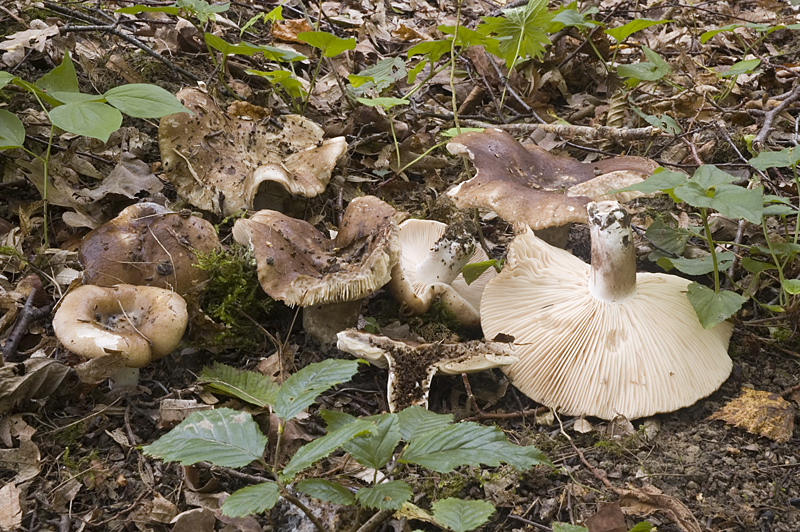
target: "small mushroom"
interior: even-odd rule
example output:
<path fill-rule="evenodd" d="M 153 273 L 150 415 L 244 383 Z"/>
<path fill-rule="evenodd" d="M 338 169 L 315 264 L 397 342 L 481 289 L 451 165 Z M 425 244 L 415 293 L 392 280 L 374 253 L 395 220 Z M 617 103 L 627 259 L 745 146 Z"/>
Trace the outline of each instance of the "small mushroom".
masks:
<path fill-rule="evenodd" d="M 344 212 L 341 225 L 335 239 L 328 239 L 307 222 L 291 218 L 277 211 L 261 210 L 248 219 L 240 219 L 234 224 L 233 234 L 235 241 L 252 248 L 256 257 L 259 280 L 267 295 L 288 305 L 304 307 L 303 322 L 305 330 L 327 344 L 336 341 L 336 333 L 354 324 L 359 314 L 360 300 L 389 282 L 391 270 L 399 258 L 398 223 L 405 216 L 373 195 L 353 199 Z"/>
<path fill-rule="evenodd" d="M 452 344 L 436 343 L 423 343 L 396 340 L 383 336 L 349 329 L 338 333 L 337 349 L 358 357 L 363 358 L 379 367 L 389 369 L 387 392 L 390 411 L 395 412 L 414 405 L 420 405 L 427 408 L 429 391 L 433 377 L 437 372 L 448 375 L 455 375 L 508 366 L 518 360 L 513 351 L 511 344 L 479 340 Z"/>
<path fill-rule="evenodd" d="M 199 217 L 175 212 L 155 203 L 139 203 L 126 208 L 114 219 L 90 232 L 83 238 L 79 251 L 79 261 L 84 265 L 84 284 L 110 286 L 121 284 L 144 285 L 170 289 L 182 295 L 198 290 L 208 280 L 208 273 L 196 267 L 198 253 L 209 253 L 221 247 L 213 225 Z"/>
<path fill-rule="evenodd" d="M 728 321 L 704 330 L 686 296 L 689 279 L 658 273 L 636 273 L 635 252 L 628 213 L 615 201 L 590 203 L 588 207 L 592 240 L 591 267 L 564 250 L 546 244 L 529 230 L 518 235 L 511 243 L 505 267 L 485 288 L 481 308 L 481 323 L 486 337 L 507 334 L 513 336 L 520 361 L 504 370 L 516 387 L 536 401 L 568 415 L 589 415 L 607 419 L 623 416 L 631 420 L 688 406 L 715 391 L 727 378 L 733 365 L 726 351 L 733 327 Z"/>
<path fill-rule="evenodd" d="M 393 269 L 389 288 L 396 300 L 402 303 L 414 314 L 422 314 L 428 311 L 438 295 L 464 327 L 480 327 L 480 299 L 486 283 L 496 274 L 493 268 L 488 269 L 468 286 L 460 272 L 465 264 L 489 260 L 487 256 L 463 225 L 458 224 L 448 227 L 445 223 L 429 220 L 410 219 L 400 224 L 400 236 L 401 258 Z"/>
<path fill-rule="evenodd" d="M 337 161 L 346 152 L 347 144 L 343 136 L 325 140 L 320 126 L 299 115 L 286 115 L 271 119 L 269 110 L 245 103 L 230 106 L 229 113 L 224 112 L 209 95 L 197 89 L 184 88 L 176 96 L 195 114 L 180 113 L 160 119 L 159 144 L 166 177 L 175 187 L 181 198 L 198 208 L 227 216 L 241 209 L 254 209 L 257 195 L 267 201 L 271 195 L 286 192 L 312 198 L 325 190 Z M 267 187 L 269 183 L 278 184 L 276 188 Z"/>
<path fill-rule="evenodd" d="M 111 376 L 117 385 L 135 385 L 138 380 L 138 368 L 165 356 L 177 347 L 187 326 L 188 318 L 185 300 L 176 293 L 162 288 L 122 284 L 112 287 L 83 285 L 68 293 L 62 300 L 53 320 L 55 334 L 64 347 L 82 357 L 95 358 L 114 353 L 123 354 L 127 368 Z"/>

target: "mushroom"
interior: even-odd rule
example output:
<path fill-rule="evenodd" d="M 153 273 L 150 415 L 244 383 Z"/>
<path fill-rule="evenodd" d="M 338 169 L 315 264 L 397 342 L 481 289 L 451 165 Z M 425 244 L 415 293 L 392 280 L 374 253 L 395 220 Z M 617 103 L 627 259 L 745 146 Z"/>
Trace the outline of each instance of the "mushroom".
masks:
<path fill-rule="evenodd" d="M 165 356 L 177 347 L 187 326 L 188 318 L 185 300 L 176 293 L 162 288 L 121 284 L 111 287 L 84 285 L 69 292 L 61 301 L 53 321 L 54 331 L 60 342 L 73 353 L 88 358 L 95 358 L 114 353 L 122 353 L 127 367 L 111 376 L 114 383 L 121 386 L 137 384 L 139 368 Z"/>
<path fill-rule="evenodd" d="M 252 248 L 256 257 L 259 281 L 267 294 L 274 299 L 284 301 L 287 305 L 304 307 L 303 316 L 304 329 L 323 342 L 330 343 L 336 341 L 335 333 L 355 324 L 360 310 L 360 300 L 389 282 L 391 269 L 399 259 L 398 223 L 405 216 L 373 195 L 353 199 L 344 212 L 340 228 L 334 239 L 328 239 L 307 222 L 289 217 L 277 211 L 263 210 L 256 213 L 249 219 L 236 220 L 233 231 L 234 240 Z"/>
<path fill-rule="evenodd" d="M 419 404 L 427 409 L 429 391 L 432 379 L 437 372 L 448 375 L 456 375 L 481 371 L 493 368 L 506 366 L 518 361 L 511 344 L 478 340 L 451 344 L 439 343 L 422 343 L 410 341 L 402 341 L 353 329 L 338 332 L 338 349 L 357 357 L 363 358 L 379 367 L 389 369 L 387 396 L 391 413 Z"/>
<path fill-rule="evenodd" d="M 733 327 L 728 321 L 704 330 L 686 296 L 689 279 L 658 273 L 636 273 L 635 252 L 628 213 L 616 202 L 601 202 L 588 204 L 592 240 L 591 267 L 565 251 L 546 244 L 529 230 L 515 237 L 510 247 L 504 270 L 486 285 L 481 304 L 481 322 L 485 336 L 492 338 L 501 333 L 513 336 L 520 361 L 505 370 L 514 385 L 534 400 L 568 415 L 590 415 L 605 419 L 621 416 L 632 419 L 686 407 L 715 391 L 727 378 L 733 365 L 726 351 Z"/>
<path fill-rule="evenodd" d="M 344 136 L 323 140 L 323 129 L 300 115 L 288 115 L 272 118 L 270 110 L 242 102 L 232 105 L 225 114 L 209 95 L 196 89 L 184 88 L 176 96 L 195 114 L 179 113 L 161 119 L 159 129 L 159 144 L 166 177 L 175 187 L 180 197 L 198 208 L 227 216 L 241 209 L 260 208 L 256 204 L 256 195 L 267 201 L 271 194 L 279 195 L 289 193 L 312 198 L 325 190 L 337 161 L 346 152 L 347 144 Z M 263 191 L 269 182 L 280 185 Z"/>
<path fill-rule="evenodd" d="M 110 286 L 121 284 L 145 285 L 174 290 L 182 296 L 199 289 L 208 279 L 208 273 L 196 267 L 198 253 L 209 253 L 221 247 L 214 227 L 208 222 L 199 217 L 175 212 L 155 203 L 139 203 L 126 208 L 114 219 L 90 232 L 83 238 L 79 251 L 79 260 L 84 266 L 84 284 Z"/>
<path fill-rule="evenodd" d="M 443 223 L 431 220 L 409 219 L 400 224 L 400 238 L 401 257 L 393 269 L 389 288 L 396 300 L 402 303 L 414 314 L 423 314 L 429 310 L 434 300 L 438 296 L 464 327 L 480 327 L 480 300 L 484 286 L 497 273 L 491 267 L 468 286 L 460 272 L 465 264 L 489 260 L 485 252 L 476 246 L 473 238 L 463 225 L 457 224 L 449 227 Z"/>
<path fill-rule="evenodd" d="M 641 194 L 637 192 L 625 192 L 609 195 L 608 191 L 625 187 L 643 180 L 653 173 L 658 166 L 654 161 L 641 157 L 625 156 L 588 163 L 583 163 L 572 158 L 558 157 L 537 146 L 525 147 L 506 132 L 496 129 L 487 129 L 481 132 L 469 132 L 458 135 L 446 147 L 451 153 L 468 156 L 477 170 L 475 177 L 456 186 L 447 193 L 459 208 L 483 208 L 492 210 L 509 223 L 525 223 L 542 237 L 546 234 L 540 230 L 564 226 L 572 222 L 588 222 L 585 207 L 590 201 L 609 200 L 628 201 Z M 564 231 L 551 230 L 546 240 L 565 241 L 566 235 Z"/>

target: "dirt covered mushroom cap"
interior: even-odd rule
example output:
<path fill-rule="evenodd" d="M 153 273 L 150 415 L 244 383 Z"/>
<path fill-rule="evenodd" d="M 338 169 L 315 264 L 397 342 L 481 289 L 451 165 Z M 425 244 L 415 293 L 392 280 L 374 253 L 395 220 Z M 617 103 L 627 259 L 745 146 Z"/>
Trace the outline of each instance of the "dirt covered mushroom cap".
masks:
<path fill-rule="evenodd" d="M 704 330 L 686 296 L 689 280 L 667 274 L 637 273 L 629 215 L 614 201 L 589 205 L 592 236 L 592 266 L 563 250 L 548 245 L 528 230 L 513 239 L 503 271 L 488 283 L 482 298 L 481 321 L 484 334 L 491 339 L 500 333 L 513 336 L 520 361 L 504 370 L 516 387 L 534 400 L 568 415 L 590 415 L 609 420 L 620 415 L 632 419 L 686 407 L 715 391 L 727 379 L 733 365 L 726 351 L 733 327 L 728 321 Z"/>
<path fill-rule="evenodd" d="M 209 95 L 197 89 L 185 88 L 176 95 L 193 114 L 181 113 L 162 118 L 159 127 L 159 145 L 166 178 L 174 185 L 181 198 L 198 208 L 227 216 L 243 208 L 252 209 L 261 183 L 275 182 L 292 194 L 313 197 L 324 191 L 330 179 L 332 170 L 348 148 L 343 136 L 324 140 L 322 127 L 299 115 L 286 115 L 271 119 L 269 110 L 240 102 L 230 108 L 230 114 L 223 111 Z"/>
<path fill-rule="evenodd" d="M 207 254 L 221 247 L 214 227 L 207 221 L 192 215 L 176 213 L 156 203 L 139 203 L 126 208 L 114 219 L 90 232 L 83 238 L 79 251 L 79 260 L 84 268 L 84 284 L 111 286 L 119 284 L 144 285 L 170 289 L 182 295 L 199 289 L 208 280 L 208 274 L 196 266 L 199 253 Z"/>
<path fill-rule="evenodd" d="M 68 293 L 63 299 L 53 321 L 55 333 L 60 342 L 72 352 L 86 358 L 96 358 L 111 353 L 123 353 L 128 367 L 138 368 L 165 356 L 177 347 L 187 326 L 188 318 L 185 300 L 174 292 L 154 287 L 127 285 L 123 284 L 112 287 L 84 285 Z"/>
<path fill-rule="evenodd" d="M 637 194 L 628 192 L 610 196 L 604 195 L 609 191 L 642 181 L 654 172 L 658 165 L 652 160 L 640 157 L 625 156 L 588 163 L 583 163 L 572 158 L 556 156 L 537 146 L 525 147 L 506 132 L 496 129 L 487 129 L 482 132 L 468 132 L 455 137 L 446 147 L 451 153 L 465 155 L 471 160 L 477 171 L 475 177 L 456 186 L 447 193 L 459 208 L 483 208 L 492 210 L 509 223 L 524 223 L 534 230 L 563 225 L 573 222 L 588 222 L 585 207 L 592 200 L 611 200 L 627 201 Z"/>
<path fill-rule="evenodd" d="M 289 217 L 277 211 L 265 210 L 257 212 L 249 219 L 237 220 L 232 231 L 236 241 L 253 249 L 256 258 L 259 281 L 267 294 L 292 306 L 306 307 L 320 303 L 325 304 L 359 300 L 389 282 L 391 270 L 399 258 L 398 223 L 405 216 L 373 195 L 353 199 L 345 210 L 339 230 L 335 238 L 329 240 L 308 222 Z"/>

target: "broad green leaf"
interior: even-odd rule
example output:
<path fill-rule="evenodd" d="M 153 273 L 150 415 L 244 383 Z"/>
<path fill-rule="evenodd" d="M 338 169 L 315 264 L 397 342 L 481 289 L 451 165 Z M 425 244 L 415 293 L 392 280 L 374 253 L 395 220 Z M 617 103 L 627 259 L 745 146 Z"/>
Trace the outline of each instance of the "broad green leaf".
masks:
<path fill-rule="evenodd" d="M 321 31 L 314 31 L 310 32 L 302 32 L 297 34 L 298 40 L 321 50 L 324 57 L 333 57 L 342 53 L 347 50 L 355 49 L 356 45 L 356 39 L 351 37 L 346 39 L 340 38 L 330 33 Z"/>
<path fill-rule="evenodd" d="M 486 128 L 470 128 L 463 127 L 459 128 L 450 128 L 446 130 L 440 132 L 440 136 L 447 138 L 453 138 L 463 133 L 468 132 L 483 132 Z"/>
<path fill-rule="evenodd" d="M 674 258 L 664 256 L 657 260 L 657 264 L 669 272 L 669 265 L 688 275 L 702 275 L 713 272 L 714 266 L 710 253 L 708 256 L 693 258 L 686 258 L 682 257 Z M 731 265 L 735 255 L 731 252 L 717 252 L 717 266 L 720 271 L 727 270 Z"/>
<path fill-rule="evenodd" d="M 143 451 L 146 455 L 160 458 L 166 461 L 176 461 L 184 465 L 190 465 L 200 461 L 208 461 L 217 466 L 236 468 L 241 467 L 261 458 L 267 442 L 267 437 L 261 432 L 250 414 L 225 408 L 206 411 L 194 412 L 176 427 L 150 445 L 143 447 Z"/>
<path fill-rule="evenodd" d="M 701 165 L 694 173 L 690 181 L 694 183 L 706 190 L 722 184 L 731 184 L 739 179 L 727 173 L 712 165 Z"/>
<path fill-rule="evenodd" d="M 361 488 L 356 493 L 356 498 L 361 505 L 368 508 L 383 510 L 399 510 L 404 502 L 409 501 L 413 494 L 413 491 L 409 485 L 400 480 L 395 480 L 380 484 L 371 488 Z"/>
<path fill-rule="evenodd" d="M 7 84 L 12 82 L 16 77 L 16 76 L 4 71 L 0 71 L 0 89 L 4 88 Z"/>
<path fill-rule="evenodd" d="M 730 24 L 725 26 L 718 28 L 714 30 L 707 31 L 700 35 L 700 40 L 701 44 L 705 44 L 711 38 L 720 33 L 730 31 L 743 26 L 742 24 Z"/>
<path fill-rule="evenodd" d="M 104 96 L 99 95 L 95 95 L 77 92 L 71 92 L 51 90 L 47 94 L 62 103 L 78 103 L 94 101 L 101 102 L 104 100 Z"/>
<path fill-rule="evenodd" d="M 445 40 L 423 41 L 411 47 L 407 53 L 407 57 L 410 58 L 416 55 L 429 55 L 431 62 L 436 62 L 445 54 L 450 53 L 452 40 Z"/>
<path fill-rule="evenodd" d="M 779 151 L 768 151 L 760 153 L 749 161 L 750 165 L 759 170 L 764 171 L 770 168 L 774 168 L 791 167 L 800 162 L 800 149 L 792 148 L 785 148 Z"/>
<path fill-rule="evenodd" d="M 709 191 L 694 182 L 690 181 L 673 189 L 672 194 L 680 200 L 685 202 L 694 207 L 701 208 L 711 208 L 713 200 L 710 194 L 713 194 L 713 190 Z"/>
<path fill-rule="evenodd" d="M 253 70 L 246 70 L 246 73 L 263 77 L 273 85 L 282 87 L 290 96 L 297 98 L 305 97 L 306 92 L 302 84 L 294 76 L 292 72 L 284 70 L 279 70 L 268 72 Z"/>
<path fill-rule="evenodd" d="M 758 245 L 752 246 L 751 252 L 753 251 L 766 255 L 770 255 L 774 252 L 780 255 L 783 254 L 788 254 L 788 255 L 800 252 L 800 245 L 789 242 L 771 242 L 771 249 L 766 246 L 762 246 Z"/>
<path fill-rule="evenodd" d="M 229 2 L 213 5 L 203 0 L 177 0 L 175 4 L 177 7 L 182 9 L 194 16 L 203 24 L 212 19 L 216 19 L 216 14 L 224 12 L 228 10 L 230 6 Z"/>
<path fill-rule="evenodd" d="M 410 70 L 408 72 L 407 84 L 411 85 L 415 83 L 416 79 L 419 74 L 429 62 L 429 58 L 423 58 Z"/>
<path fill-rule="evenodd" d="M 764 204 L 763 216 L 769 216 L 778 215 L 783 216 L 797 214 L 797 209 L 793 207 L 789 199 L 767 194 L 763 196 Z"/>
<path fill-rule="evenodd" d="M 495 507 L 490 503 L 486 501 L 474 500 L 464 500 L 453 498 L 446 498 L 432 504 L 433 516 L 435 521 L 439 524 L 455 532 L 467 532 L 478 528 L 487 522 L 495 511 Z"/>
<path fill-rule="evenodd" d="M 682 132 L 682 130 L 680 126 L 671 116 L 664 114 L 657 116 L 644 113 L 643 111 L 634 105 L 631 106 L 635 113 L 652 126 L 660 129 L 669 134 L 678 134 Z"/>
<path fill-rule="evenodd" d="M 122 121 L 122 115 L 118 110 L 104 103 L 96 102 L 87 102 L 83 103 L 70 103 L 53 108 L 48 114 L 51 123 L 65 131 L 75 134 L 99 139 L 105 143 L 112 133 L 120 128 Z"/>
<path fill-rule="evenodd" d="M 736 313 L 747 300 L 747 298 L 734 292 L 728 291 L 722 291 L 717 293 L 712 289 L 698 283 L 694 282 L 688 286 L 688 291 L 687 296 L 699 319 L 701 324 L 704 328 L 708 329 L 724 321 Z"/>
<path fill-rule="evenodd" d="M 382 107 L 386 109 L 390 109 L 395 106 L 400 105 L 409 105 L 409 100 L 391 97 L 379 97 L 377 98 L 357 98 L 358 102 L 371 107 Z"/>
<path fill-rule="evenodd" d="M 550 25 L 553 15 L 547 11 L 547 0 L 532 0 L 524 6 L 503 10 L 504 17 L 481 17 L 484 22 L 475 29 L 486 35 L 493 35 L 499 39 L 499 56 L 505 60 L 507 68 L 512 68 L 518 60 L 526 57 L 539 58 L 544 54 L 545 46 L 551 44 L 545 29 Z"/>
<path fill-rule="evenodd" d="M 171 15 L 178 15 L 178 7 L 174 6 L 155 6 L 135 5 L 133 6 L 121 8 L 114 11 L 116 13 L 135 15 L 144 12 L 159 12 Z"/>
<path fill-rule="evenodd" d="M 320 416 L 326 421 L 326 427 L 328 432 L 335 431 L 349 424 L 358 420 L 359 418 L 343 412 L 336 410 L 320 409 L 319 412 Z"/>
<path fill-rule="evenodd" d="M 662 170 L 655 173 L 642 182 L 620 189 L 609 192 L 614 193 L 624 191 L 638 191 L 647 194 L 658 192 L 665 192 L 670 191 L 678 186 L 686 183 L 688 178 L 685 174 L 679 172 Z"/>
<path fill-rule="evenodd" d="M 495 258 L 490 260 L 466 264 L 462 269 L 461 273 L 466 283 L 469 285 L 477 279 L 488 269 L 492 267 L 497 268 L 499 263 Z"/>
<path fill-rule="evenodd" d="M 644 18 L 634 20 L 620 27 L 608 29 L 604 30 L 606 34 L 614 38 L 617 42 L 621 42 L 631 35 L 646 28 L 653 26 L 673 22 L 670 20 L 660 20 L 656 21 Z"/>
<path fill-rule="evenodd" d="M 279 386 L 268 377 L 257 372 L 240 370 L 220 363 L 214 363 L 212 367 L 204 367 L 198 379 L 207 383 L 206 387 L 218 392 L 236 397 L 248 403 L 264 408 L 274 403 L 278 392 Z"/>
<path fill-rule="evenodd" d="M 274 507 L 279 499 L 280 493 L 277 484 L 270 482 L 263 483 L 246 487 L 238 490 L 225 499 L 222 506 L 222 514 L 229 517 L 244 517 L 255 514 L 259 514 Z"/>
<path fill-rule="evenodd" d="M 252 45 L 246 42 L 241 42 L 238 44 L 232 44 L 213 34 L 207 32 L 204 35 L 204 39 L 207 44 L 221 53 L 225 56 L 239 54 L 237 55 L 251 56 L 262 51 L 260 47 Z"/>
<path fill-rule="evenodd" d="M 397 415 L 390 413 L 368 417 L 363 420 L 376 423 L 376 427 L 372 430 L 370 434 L 358 436 L 344 444 L 343 448 L 362 466 L 377 469 L 387 464 L 392 457 L 401 437 Z"/>
<path fill-rule="evenodd" d="M 777 267 L 774 263 L 761 261 L 753 259 L 749 257 L 743 257 L 741 263 L 743 268 L 752 273 L 757 274 L 763 271 L 773 269 L 777 269 Z"/>
<path fill-rule="evenodd" d="M 323 479 L 307 479 L 297 483 L 296 488 L 301 492 L 317 499 L 330 502 L 334 504 L 347 506 L 355 504 L 355 498 L 349 490 L 340 484 Z"/>
<path fill-rule="evenodd" d="M 279 5 L 264 15 L 264 22 L 268 22 L 281 21 L 283 20 L 282 11 L 282 5 Z"/>
<path fill-rule="evenodd" d="M 449 425 L 453 422 L 453 414 L 437 414 L 419 406 L 411 406 L 397 413 L 400 432 L 403 440 L 410 442 L 416 437 L 427 432 L 439 429 Z"/>
<path fill-rule="evenodd" d="M 656 248 L 652 251 L 648 257 L 650 261 L 655 261 L 662 257 L 679 256 L 683 254 L 687 241 L 694 235 L 690 231 L 680 228 L 674 228 L 664 223 L 662 217 L 657 217 L 646 230 L 645 236 Z"/>
<path fill-rule="evenodd" d="M 483 46 L 486 51 L 496 56 L 502 55 L 499 48 L 500 44 L 500 40 L 486 35 L 478 31 L 462 26 L 455 27 L 455 26 L 440 25 L 438 28 L 442 33 L 449 35 L 454 35 L 455 42 L 455 46 L 465 48 L 471 46 Z"/>
<path fill-rule="evenodd" d="M 787 293 L 793 295 L 800 294 L 800 279 L 785 279 L 782 283 L 783 290 Z"/>
<path fill-rule="evenodd" d="M 150 84 L 129 84 L 110 89 L 104 95 L 109 104 L 115 107 L 127 115 L 138 118 L 158 118 L 179 113 L 192 113 L 182 105 L 175 95 L 158 86 Z"/>
<path fill-rule="evenodd" d="M 54 91 L 71 92 L 80 92 L 75 68 L 68 52 L 65 52 L 61 64 L 44 75 L 35 84 L 36 87 L 46 92 Z"/>
<path fill-rule="evenodd" d="M 744 219 L 759 226 L 761 223 L 764 209 L 763 204 L 763 187 L 760 186 L 749 189 L 745 187 L 729 184 L 723 184 L 715 187 L 713 197 L 710 206 L 721 214 L 729 218 L 736 219 Z"/>
<path fill-rule="evenodd" d="M 649 532 L 653 529 L 653 525 L 646 521 L 642 521 L 633 526 L 628 532 Z"/>
<path fill-rule="evenodd" d="M 760 59 L 753 59 L 749 60 L 745 60 L 739 61 L 730 66 L 730 68 L 726 71 L 721 73 L 722 78 L 727 78 L 745 74 L 749 74 L 754 72 L 756 68 L 760 65 L 761 61 Z"/>
<path fill-rule="evenodd" d="M 574 27 L 585 30 L 589 30 L 602 24 L 595 21 L 587 17 L 587 13 L 581 13 L 574 9 L 565 9 L 555 14 L 548 29 L 548 33 L 554 33 L 565 27 Z"/>
<path fill-rule="evenodd" d="M 292 419 L 314 402 L 318 395 L 336 385 L 350 380 L 358 370 L 358 361 L 329 359 L 322 362 L 311 364 L 288 378 L 279 389 L 274 406 L 274 413 L 279 417 L 285 420 Z"/>
<path fill-rule="evenodd" d="M 289 63 L 296 61 L 302 61 L 308 58 L 305 55 L 297 53 L 291 50 L 284 49 L 267 45 L 259 45 L 258 48 L 264 55 L 267 60 L 270 60 Z"/>
<path fill-rule="evenodd" d="M 588 529 L 582 526 L 574 525 L 568 523 L 556 522 L 552 522 L 551 527 L 553 532 L 588 532 Z"/>
<path fill-rule="evenodd" d="M 476 466 L 483 464 L 494 466 L 506 463 L 521 471 L 527 470 L 534 465 L 550 463 L 539 450 L 532 446 L 517 446 L 510 443 L 503 432 L 496 426 L 490 427 L 468 422 L 446 426 L 438 430 L 429 431 L 413 439 L 403 453 L 399 461 L 406 463 L 415 463 L 441 473 L 451 472 L 458 465 L 469 465 Z"/>
<path fill-rule="evenodd" d="M 15 114 L 5 110 L 0 109 L 0 150 L 12 149 L 21 147 L 25 140 L 25 131 L 23 123 Z"/>
<path fill-rule="evenodd" d="M 300 448 L 294 455 L 281 474 L 282 478 L 288 481 L 301 471 L 312 465 L 317 461 L 326 457 L 356 436 L 374 429 L 374 424 L 364 420 L 357 420 L 307 444 Z"/>
<path fill-rule="evenodd" d="M 370 82 L 379 93 L 397 81 L 406 77 L 407 71 L 405 63 L 402 57 L 390 57 L 379 60 L 374 66 L 365 69 L 356 74 L 349 75 L 348 78 L 352 86 L 362 91 L 371 85 L 364 85 Z"/>
<path fill-rule="evenodd" d="M 649 61 L 626 65 L 618 65 L 617 72 L 622 78 L 635 78 L 639 80 L 650 81 L 656 81 L 662 78 L 671 71 L 667 62 L 658 54 L 646 46 L 642 46 L 642 50 Z"/>

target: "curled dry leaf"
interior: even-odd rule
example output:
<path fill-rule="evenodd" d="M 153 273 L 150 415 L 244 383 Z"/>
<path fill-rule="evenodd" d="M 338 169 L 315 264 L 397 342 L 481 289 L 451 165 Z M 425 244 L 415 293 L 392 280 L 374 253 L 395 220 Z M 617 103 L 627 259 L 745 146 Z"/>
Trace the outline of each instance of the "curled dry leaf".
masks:
<path fill-rule="evenodd" d="M 741 396 L 730 401 L 717 411 L 707 418 L 711 420 L 721 420 L 727 423 L 743 429 L 753 434 L 763 436 L 779 442 L 786 442 L 790 440 L 793 433 L 795 409 L 793 405 L 778 394 L 743 387 Z"/>

